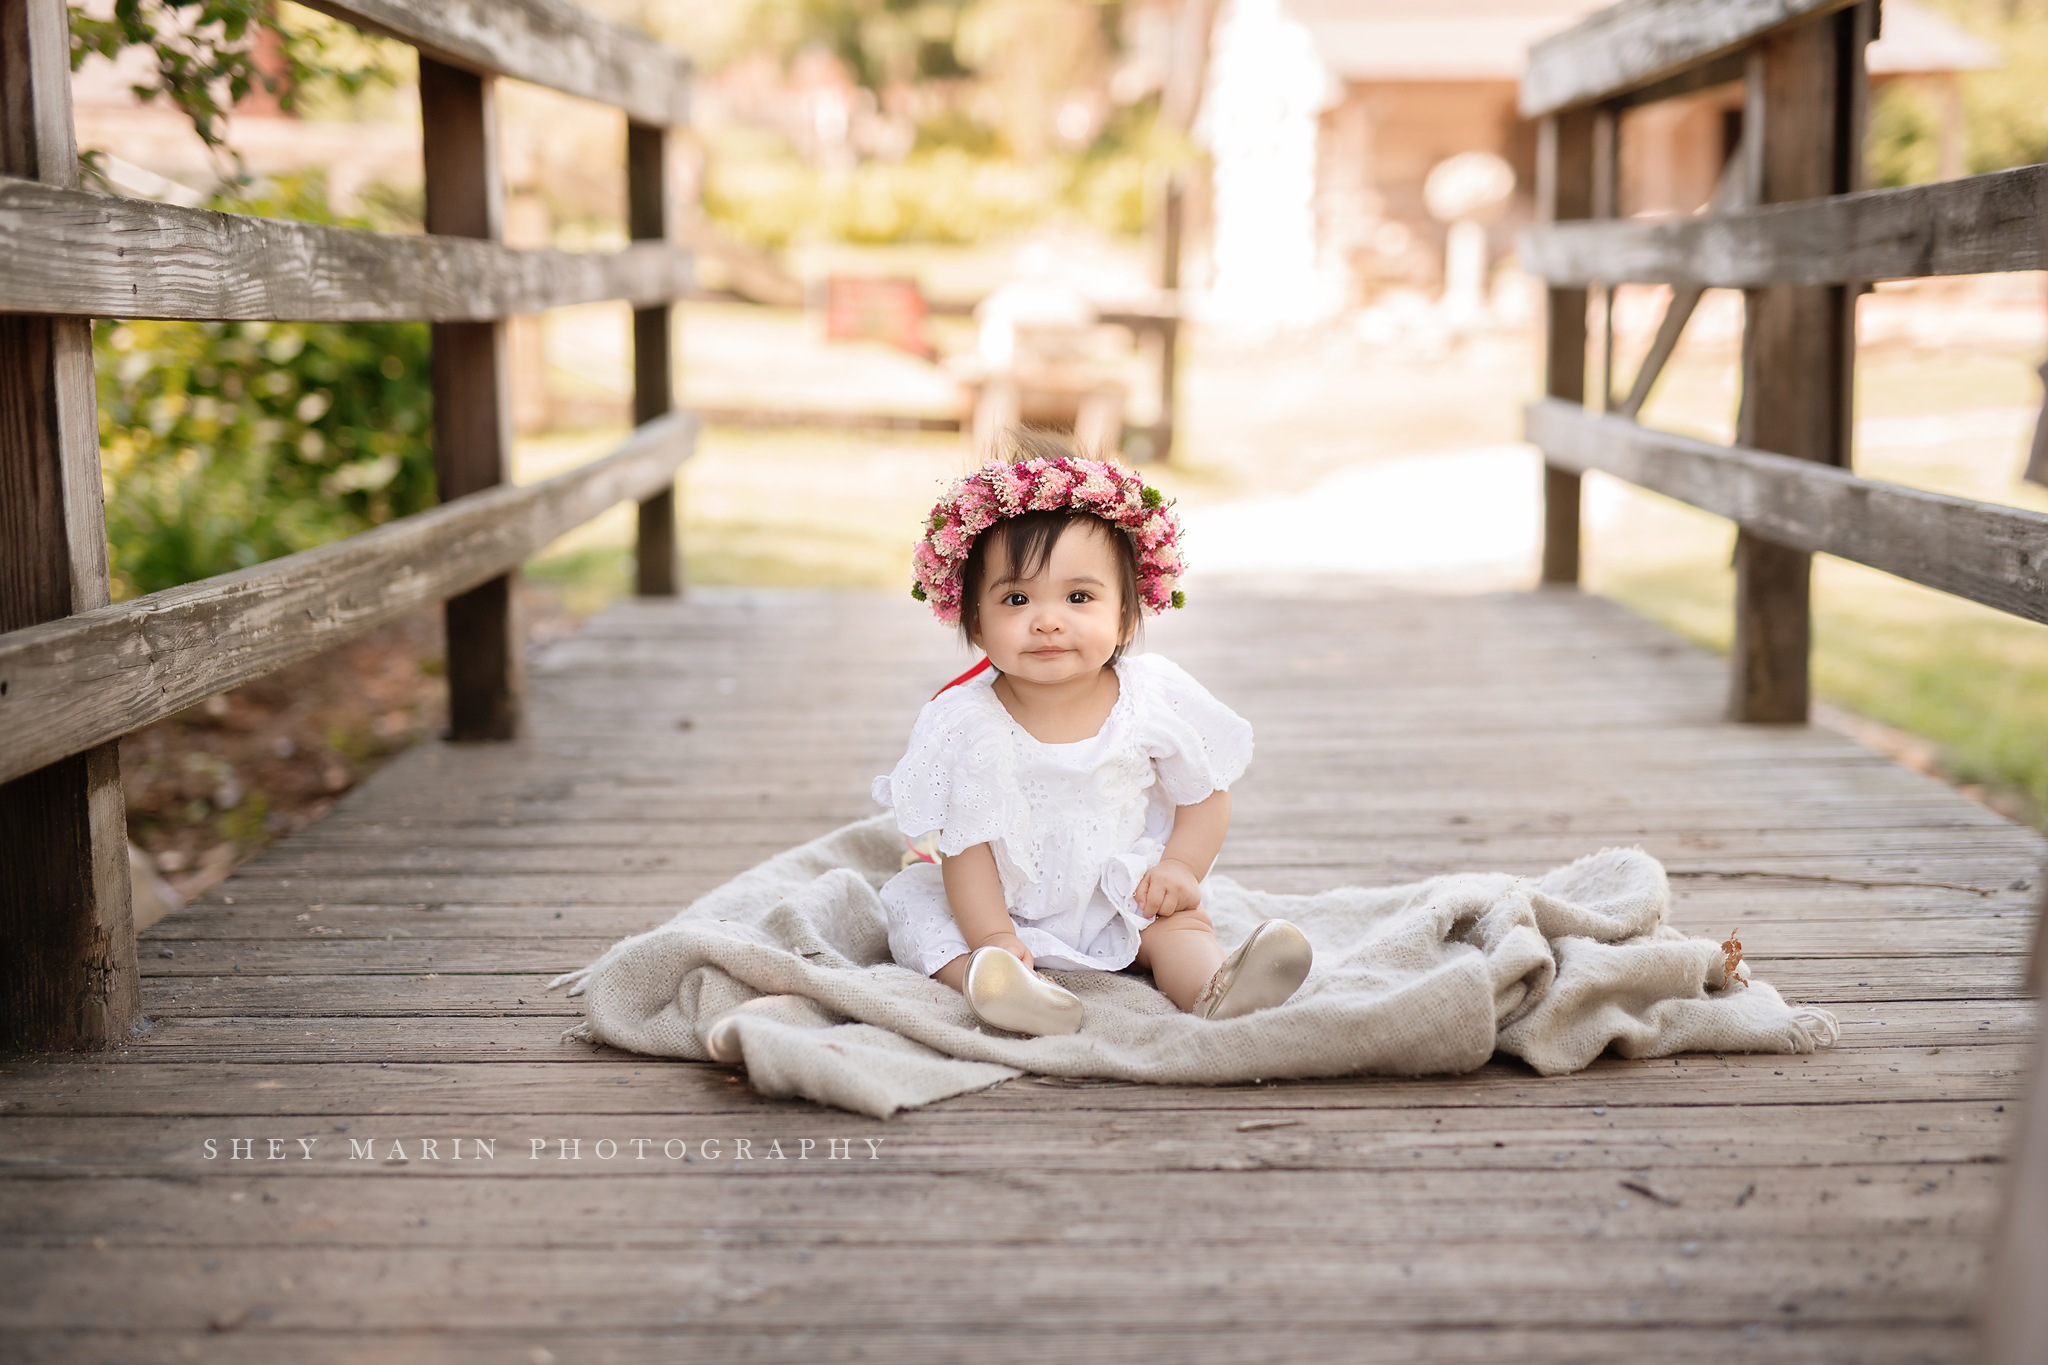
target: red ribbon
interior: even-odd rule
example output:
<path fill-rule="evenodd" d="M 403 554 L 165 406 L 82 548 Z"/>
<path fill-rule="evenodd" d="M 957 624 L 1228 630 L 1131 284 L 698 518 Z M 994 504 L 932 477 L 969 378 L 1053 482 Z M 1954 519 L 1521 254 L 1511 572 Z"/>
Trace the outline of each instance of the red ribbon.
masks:
<path fill-rule="evenodd" d="M 987 657 L 983 657 L 978 663 L 943 686 L 933 697 L 934 700 L 945 691 L 968 682 L 991 667 L 991 660 Z"/>

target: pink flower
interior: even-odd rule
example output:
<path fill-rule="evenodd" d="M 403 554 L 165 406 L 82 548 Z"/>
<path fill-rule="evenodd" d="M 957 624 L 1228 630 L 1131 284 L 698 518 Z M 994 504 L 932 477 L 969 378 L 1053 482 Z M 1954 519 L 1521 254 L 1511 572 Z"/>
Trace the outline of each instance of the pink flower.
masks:
<path fill-rule="evenodd" d="M 1061 468 L 1049 467 L 1038 477 L 1031 504 L 1034 510 L 1042 510 L 1065 506 L 1069 490 L 1075 482 L 1073 475 Z"/>
<path fill-rule="evenodd" d="M 998 468 L 992 467 L 984 472 L 991 492 L 1005 510 L 1013 513 L 1021 508 L 1029 487 L 1029 482 L 1020 466 L 1008 465 Z"/>
<path fill-rule="evenodd" d="M 951 624 L 959 620 L 964 564 L 979 536 L 998 521 L 1031 510 L 1072 509 L 1100 516 L 1129 533 L 1138 557 L 1139 597 L 1144 608 L 1156 613 L 1170 609 L 1182 562 L 1178 547 L 1179 527 L 1168 506 L 1146 507 L 1143 481 L 1132 471 L 1112 462 L 1079 458 L 1037 459 L 1015 462 L 994 461 L 954 484 L 928 515 L 925 531 L 913 553 L 914 578 L 938 620 Z"/>

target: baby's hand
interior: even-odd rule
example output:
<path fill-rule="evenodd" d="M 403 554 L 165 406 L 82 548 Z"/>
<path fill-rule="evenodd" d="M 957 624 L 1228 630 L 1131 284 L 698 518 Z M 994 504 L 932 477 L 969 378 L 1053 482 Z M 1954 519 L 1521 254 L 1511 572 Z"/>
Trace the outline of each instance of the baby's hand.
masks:
<path fill-rule="evenodd" d="M 1199 907 L 1201 900 L 1199 880 L 1191 868 L 1177 859 L 1164 859 L 1145 875 L 1136 889 L 1135 900 L 1146 915 L 1163 917 Z"/>
<path fill-rule="evenodd" d="M 1001 948 L 1015 956 L 1028 968 L 1034 967 L 1034 958 L 1030 951 L 1016 934 L 1009 932 L 999 932 L 988 937 L 975 947 L 995 946 Z"/>

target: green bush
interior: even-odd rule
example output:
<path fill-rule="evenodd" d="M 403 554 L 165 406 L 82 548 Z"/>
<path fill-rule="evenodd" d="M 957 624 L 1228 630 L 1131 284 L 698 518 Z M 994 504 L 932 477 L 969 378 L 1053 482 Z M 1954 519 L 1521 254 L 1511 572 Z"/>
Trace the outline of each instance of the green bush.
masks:
<path fill-rule="evenodd" d="M 109 550 L 116 598 L 131 597 L 254 564 L 355 533 L 434 503 L 428 330 L 425 324 L 185 323 L 136 321 L 99 324 L 94 331 Z M 293 218 L 329 219 L 312 186 L 288 186 L 284 200 L 240 208 L 291 208 Z"/>
<path fill-rule="evenodd" d="M 1087 151 L 1030 162 L 1003 154 L 992 134 L 978 140 L 965 116 L 921 129 L 918 150 L 900 162 L 868 161 L 840 171 L 807 166 L 784 141 L 755 130 L 729 130 L 713 147 L 705 182 L 704 203 L 707 214 L 736 237 L 772 249 L 809 237 L 869 244 L 976 242 L 1068 215 L 1115 234 L 1136 235 L 1146 230 L 1153 207 L 1152 192 L 1162 168 L 1187 164 L 1192 155 L 1182 139 L 1159 126 L 1153 101 L 1120 112 Z"/>

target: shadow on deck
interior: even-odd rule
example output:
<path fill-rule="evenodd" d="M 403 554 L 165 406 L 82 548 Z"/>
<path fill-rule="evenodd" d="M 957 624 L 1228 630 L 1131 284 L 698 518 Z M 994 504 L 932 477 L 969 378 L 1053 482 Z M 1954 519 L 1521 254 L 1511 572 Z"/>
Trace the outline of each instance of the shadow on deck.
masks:
<path fill-rule="evenodd" d="M 1599 600 L 1575 594 L 1306 600 L 1215 595 L 1150 637 L 1255 724 L 1259 740 L 1223 865 L 1249 884 L 1289 892 L 1471 868 L 1536 872 L 1607 844 L 1640 844 L 1669 865 L 1679 927 L 1718 938 L 1737 927 L 1759 976 L 1842 1015 L 1842 1044 L 1818 1055 L 1614 1060 L 1553 1080 L 1501 1063 L 1465 1077 L 1188 1088 L 1019 1081 L 885 1123 L 756 1096 L 732 1072 L 559 1042 L 578 1011 L 542 985 L 763 857 L 869 812 L 868 779 L 893 763 L 922 698 L 960 666 L 952 640 L 907 598 L 705 592 L 690 602 L 624 604 L 534 658 L 533 739 L 505 746 L 421 748 L 143 939 L 146 1038 L 109 1055 L 10 1061 L 1 1078 L 8 1355 L 99 1360 L 1166 1360 L 1910 1361 L 1967 1355 L 1967 1316 L 2001 1190 L 2033 1015 L 2019 988 L 2042 839 L 1826 730 L 1723 724 L 1723 665 Z"/>

